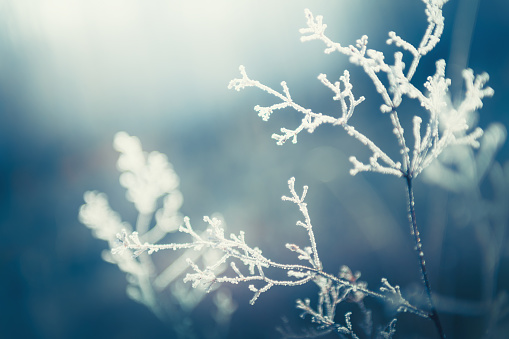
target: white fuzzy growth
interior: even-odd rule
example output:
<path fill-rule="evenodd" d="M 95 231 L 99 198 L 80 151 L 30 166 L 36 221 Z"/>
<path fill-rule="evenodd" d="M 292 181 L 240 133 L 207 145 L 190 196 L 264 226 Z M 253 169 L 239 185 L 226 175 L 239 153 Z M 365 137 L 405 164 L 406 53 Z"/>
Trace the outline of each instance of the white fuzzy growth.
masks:
<path fill-rule="evenodd" d="M 115 149 L 121 153 L 117 165 L 118 168 L 122 173 L 120 177 L 120 182 L 127 190 L 126 196 L 128 200 L 133 202 L 140 213 L 145 214 L 151 213 L 155 211 L 157 199 L 166 194 L 171 192 L 177 188 L 179 184 L 179 180 L 168 161 L 165 155 L 158 152 L 152 152 L 148 154 L 143 151 L 139 139 L 124 132 L 120 132 L 115 135 L 114 144 Z"/>
<path fill-rule="evenodd" d="M 407 79 L 410 80 L 415 72 L 419 63 L 421 57 L 430 52 L 438 43 L 443 32 L 444 26 L 444 18 L 442 14 L 442 6 L 449 0 L 422 0 L 426 4 L 426 8 L 425 12 L 427 17 L 428 26 L 424 35 L 418 48 L 415 47 L 410 43 L 406 41 L 394 32 L 389 32 L 389 39 L 387 40 L 387 44 L 394 44 L 399 47 L 400 47 L 409 52 L 413 55 L 413 59 L 407 75 Z"/>
<path fill-rule="evenodd" d="M 95 237 L 109 242 L 112 244 L 116 238 L 116 234 L 120 232 L 123 229 L 132 229 L 127 223 L 123 223 L 118 213 L 117 213 L 110 208 L 106 195 L 95 191 L 89 191 L 84 194 L 85 204 L 80 207 L 79 218 L 80 222 L 82 223 L 93 231 Z"/>
<path fill-rule="evenodd" d="M 489 87 L 484 87 L 489 78 L 486 73 L 474 77 L 472 70 L 464 70 L 463 75 L 465 80 L 466 90 L 465 97 L 455 110 L 450 104 L 448 89 L 451 81 L 445 78 L 445 61 L 439 60 L 437 64 L 437 71 L 425 84 L 429 94 L 420 102 L 429 112 L 430 116 L 426 132 L 417 150 L 412 162 L 412 169 L 415 177 L 426 168 L 451 145 L 467 145 L 475 148 L 479 147 L 479 139 L 483 134 L 482 129 L 478 127 L 469 133 L 470 127 L 467 122 L 471 114 L 482 107 L 482 99 L 492 96 L 495 92 Z"/>

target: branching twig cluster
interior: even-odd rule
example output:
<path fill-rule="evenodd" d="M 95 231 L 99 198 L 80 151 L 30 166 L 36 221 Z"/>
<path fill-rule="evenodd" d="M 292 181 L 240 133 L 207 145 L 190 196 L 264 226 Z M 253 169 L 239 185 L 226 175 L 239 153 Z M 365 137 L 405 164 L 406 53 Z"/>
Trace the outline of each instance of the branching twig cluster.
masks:
<path fill-rule="evenodd" d="M 204 235 L 199 235 L 193 228 L 188 218 L 184 218 L 184 224 L 179 231 L 192 236 L 192 242 L 160 245 L 138 242 L 136 233 L 128 235 L 124 232 L 120 236 L 120 243 L 114 251 L 130 250 L 136 255 L 145 252 L 153 252 L 164 249 L 193 248 L 198 251 L 208 248 L 219 250 L 224 254 L 203 269 L 191 260 L 187 260 L 195 273 L 189 273 L 184 280 L 192 282 L 194 287 L 203 286 L 209 289 L 215 284 L 224 283 L 234 284 L 249 283 L 249 288 L 254 294 L 250 302 L 252 305 L 265 292 L 275 286 L 295 286 L 313 282 L 319 287 L 318 304 L 313 308 L 309 299 L 297 300 L 297 307 L 303 311 L 302 316 L 309 315 L 314 323 L 318 324 L 320 330 L 329 330 L 345 334 L 355 335 L 347 316 L 346 327 L 336 322 L 336 306 L 346 300 L 358 303 L 362 310 L 364 297 L 369 296 L 390 304 L 399 312 L 411 312 L 425 318 L 429 317 L 426 312 L 413 305 L 402 296 L 398 286 L 392 287 L 386 279 L 382 279 L 382 285 L 379 291 L 369 290 L 365 282 L 359 281 L 360 273 L 353 274 L 348 267 L 343 266 L 338 275 L 329 274 L 324 269 L 317 250 L 313 228 L 305 200 L 308 187 L 304 185 L 302 194 L 298 194 L 295 189 L 295 179 L 291 178 L 288 183 L 291 196 L 282 196 L 282 200 L 291 202 L 297 205 L 303 217 L 303 221 L 298 221 L 296 225 L 306 229 L 310 245 L 303 248 L 295 244 L 286 244 L 286 248 L 298 255 L 298 259 L 307 264 L 284 264 L 276 262 L 264 256 L 259 248 L 248 246 L 243 231 L 238 235 L 232 234 L 227 238 L 220 219 L 205 217 L 204 221 L 209 225 Z M 273 267 L 285 272 L 289 279 L 280 279 L 268 275 L 265 270 Z M 218 271 L 225 263 L 229 263 L 232 273 Z"/>

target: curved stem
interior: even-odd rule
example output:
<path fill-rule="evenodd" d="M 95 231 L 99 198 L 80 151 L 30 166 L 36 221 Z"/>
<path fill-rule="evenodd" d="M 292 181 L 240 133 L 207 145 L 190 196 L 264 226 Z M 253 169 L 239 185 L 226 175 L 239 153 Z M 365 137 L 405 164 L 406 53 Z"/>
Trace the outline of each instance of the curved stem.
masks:
<path fill-rule="evenodd" d="M 407 184 L 407 188 L 409 208 L 409 220 L 411 224 L 411 234 L 414 236 L 415 248 L 417 252 L 422 276 L 425 286 L 428 299 L 428 303 L 430 308 L 429 318 L 433 321 L 441 339 L 445 339 L 446 337 L 441 324 L 439 316 L 432 299 L 432 292 L 428 277 L 420 236 L 417 225 L 415 211 L 415 204 L 412 183 L 413 178 L 410 172 L 405 175 Z"/>

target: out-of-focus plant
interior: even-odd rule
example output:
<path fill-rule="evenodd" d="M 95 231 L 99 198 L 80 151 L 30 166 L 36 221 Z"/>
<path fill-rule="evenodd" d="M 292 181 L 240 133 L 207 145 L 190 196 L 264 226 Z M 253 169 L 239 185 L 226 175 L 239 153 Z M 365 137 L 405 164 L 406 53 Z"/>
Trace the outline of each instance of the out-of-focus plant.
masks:
<path fill-rule="evenodd" d="M 94 191 L 87 191 L 84 196 L 85 204 L 80 208 L 79 218 L 82 223 L 91 229 L 95 237 L 108 242 L 110 250 L 103 252 L 103 260 L 118 265 L 119 269 L 126 273 L 128 283 L 127 293 L 130 298 L 146 306 L 163 321 L 168 321 L 175 330 L 179 338 L 195 338 L 204 336 L 191 320 L 190 313 L 204 298 L 206 290 L 187 287 L 181 280 L 188 267 L 186 259 L 203 260 L 205 264 L 216 260 L 217 251 L 209 250 L 200 252 L 189 249 L 175 257 L 170 265 L 163 269 L 159 268 L 150 255 L 142 250 L 132 253 L 120 252 L 118 234 L 130 232 L 130 237 L 135 243 L 148 242 L 159 242 L 177 231 L 183 220 L 179 210 L 184 200 L 179 189 L 179 179 L 165 155 L 155 151 L 148 153 L 143 151 L 139 139 L 124 132 L 118 132 L 114 140 L 114 147 L 120 154 L 117 164 L 120 174 L 120 184 L 127 189 L 126 198 L 133 203 L 138 215 L 135 226 L 121 220 L 120 215 L 111 209 L 105 194 Z M 216 325 L 213 329 L 203 329 L 210 338 L 224 336 L 228 328 L 230 319 L 235 307 L 228 290 L 220 288 L 215 295 L 216 309 L 211 312 Z M 168 301 L 168 293 L 162 294 L 168 288 L 170 292 Z"/>

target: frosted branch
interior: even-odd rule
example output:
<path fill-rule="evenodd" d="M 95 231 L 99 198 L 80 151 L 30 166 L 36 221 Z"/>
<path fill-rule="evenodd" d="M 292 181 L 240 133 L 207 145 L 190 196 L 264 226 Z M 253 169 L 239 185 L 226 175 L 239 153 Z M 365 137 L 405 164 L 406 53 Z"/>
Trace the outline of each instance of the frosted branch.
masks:
<path fill-rule="evenodd" d="M 391 105 L 391 100 L 387 90 L 376 74 L 381 71 L 390 72 L 390 67 L 384 61 L 384 57 L 382 53 L 374 50 L 367 49 L 368 37 L 365 35 L 358 39 L 355 46 L 351 45 L 346 47 L 329 39 L 324 33 L 327 26 L 322 23 L 323 17 L 319 15 L 315 17 L 310 10 L 306 9 L 305 13 L 307 20 L 307 27 L 299 30 L 302 35 L 301 40 L 303 42 L 314 40 L 321 40 L 326 46 L 325 53 L 329 54 L 336 51 L 350 57 L 350 62 L 362 66 L 365 71 L 372 80 L 377 90 L 383 97 L 385 104 Z"/>
<path fill-rule="evenodd" d="M 205 248 L 209 257 L 208 264 L 203 268 L 194 260 L 188 259 L 187 264 L 194 271 L 185 277 L 184 282 L 191 282 L 194 288 L 202 287 L 209 292 L 215 284 L 224 283 L 235 284 L 248 283 L 248 289 L 254 293 L 250 303 L 254 304 L 259 297 L 274 286 L 297 286 L 313 281 L 319 288 L 317 309 L 312 309 L 309 302 L 297 300 L 297 306 L 312 317 L 320 326 L 331 327 L 334 331 L 356 337 L 352 329 L 349 314 L 345 316 L 346 327 L 335 323 L 336 306 L 346 300 L 362 304 L 364 297 L 369 296 L 396 304 L 402 310 L 409 310 L 418 314 L 424 313 L 404 300 L 397 287 L 397 298 L 369 290 L 366 283 L 359 280 L 360 273 L 353 274 L 348 267 L 343 266 L 337 276 L 325 272 L 319 257 L 310 216 L 305 200 L 308 188 L 304 186 L 301 193 L 297 193 L 295 186 L 295 179 L 291 178 L 288 182 L 290 195 L 281 197 L 283 201 L 288 201 L 297 205 L 304 219 L 295 224 L 307 231 L 310 245 L 303 248 L 294 244 L 286 244 L 288 249 L 298 254 L 298 259 L 309 263 L 309 265 L 289 264 L 278 263 L 264 256 L 259 248 L 249 246 L 246 241 L 244 232 L 226 237 L 222 221 L 216 218 L 204 217 L 204 221 L 209 225 L 204 234 L 198 234 L 191 225 L 189 218 L 185 217 L 179 231 L 190 236 L 192 241 L 185 243 L 153 244 L 141 241 L 137 232 L 129 232 L 123 229 L 117 236 L 117 242 L 111 251 L 114 256 L 121 255 L 136 263 L 136 259 L 144 253 L 152 254 L 161 250 L 174 250 L 183 249 L 201 251 Z M 288 279 L 273 278 L 265 273 L 266 268 L 275 268 L 287 273 Z M 104 202 L 99 199 L 99 204 L 104 211 Z M 225 266 L 230 266 L 230 273 L 224 270 Z M 133 254 L 126 257 L 125 252 Z M 86 219 L 86 212 L 82 218 Z M 214 250 L 216 255 L 211 254 Z"/>
<path fill-rule="evenodd" d="M 382 286 L 380 287 L 380 291 L 385 294 L 388 298 L 393 304 L 393 305 L 397 306 L 397 312 L 410 312 L 420 316 L 424 318 L 429 318 L 428 314 L 422 311 L 417 309 L 408 302 L 402 295 L 400 289 L 399 285 L 392 286 L 386 278 L 382 278 Z"/>
<path fill-rule="evenodd" d="M 342 116 L 338 118 L 320 113 L 315 113 L 311 110 L 303 107 L 294 102 L 291 97 L 289 90 L 285 82 L 280 83 L 284 89 L 282 93 L 262 84 L 258 81 L 252 80 L 247 76 L 244 66 L 240 66 L 240 70 L 242 78 L 232 80 L 227 88 L 234 89 L 238 91 L 246 87 L 256 87 L 282 100 L 284 102 L 265 107 L 255 106 L 255 110 L 264 121 L 268 120 L 273 112 L 283 108 L 290 107 L 304 115 L 300 125 L 295 129 L 281 128 L 282 134 L 273 134 L 272 138 L 276 140 L 278 145 L 282 145 L 287 141 L 291 139 L 293 143 L 297 143 L 297 136 L 301 131 L 305 130 L 311 133 L 320 125 L 326 123 L 337 125 L 344 125 L 352 115 L 356 106 L 364 100 L 363 96 L 356 100 L 351 90 L 352 86 L 349 80 L 349 74 L 346 70 L 344 74 L 339 80 L 343 83 L 344 89 L 340 90 L 340 83 L 331 84 L 322 73 L 318 78 L 322 83 L 333 90 L 335 94 L 334 99 L 340 101 Z"/>
<path fill-rule="evenodd" d="M 302 36 L 300 41 L 321 40 L 326 46 L 325 53 L 336 51 L 350 57 L 350 62 L 362 66 L 366 73 L 372 80 L 377 90 L 382 96 L 384 103 L 381 107 L 382 113 L 390 113 L 394 133 L 398 141 L 403 162 L 403 168 L 395 167 L 384 159 L 388 167 L 377 164 L 377 159 L 382 155 L 370 144 L 373 154 L 368 165 L 359 161 L 354 157 L 350 158 L 355 167 L 350 172 L 354 174 L 363 171 L 374 171 L 382 173 L 400 175 L 405 172 L 415 178 L 425 168 L 447 147 L 452 144 L 466 144 L 478 148 L 478 138 L 483 134 L 479 128 L 468 134 L 464 134 L 469 127 L 462 118 L 464 111 L 479 109 L 482 105 L 482 98 L 493 95 L 492 88 L 483 88 L 488 78 L 485 74 L 474 78 L 472 70 L 465 70 L 464 75 L 467 85 L 466 97 L 459 109 L 459 113 L 449 113 L 450 126 L 439 133 L 439 117 L 445 109 L 450 80 L 445 78 L 445 63 L 442 59 L 437 62 L 437 73 L 429 78 L 424 86 L 430 93 L 427 95 L 410 83 L 421 57 L 427 54 L 437 45 L 443 32 L 444 22 L 442 7 L 448 1 L 442 0 L 424 0 L 428 26 L 418 47 L 415 47 L 394 32 L 389 33 L 388 44 L 394 44 L 413 55 L 413 61 L 406 75 L 404 73 L 403 53 L 399 52 L 394 53 L 394 65 L 390 66 L 385 63 L 383 52 L 367 49 L 367 37 L 363 36 L 354 46 L 345 47 L 329 39 L 325 34 L 325 26 L 322 16 L 315 16 L 306 9 L 307 27 L 300 30 Z M 411 160 L 401 124 L 396 109 L 400 105 L 403 95 L 419 100 L 421 104 L 430 114 L 425 134 L 422 138 L 420 132 L 422 118 L 419 122 L 414 119 L 414 135 L 416 142 Z M 388 91 L 377 76 L 379 72 L 386 73 L 390 86 Z M 330 88 L 338 92 L 331 84 L 325 84 Z M 393 93 L 393 98 L 389 97 L 388 93 Z"/>
<path fill-rule="evenodd" d="M 384 330 L 380 332 L 380 335 L 382 339 L 391 339 L 395 333 L 396 331 L 396 327 L 397 319 L 393 319 L 387 326 Z"/>
<path fill-rule="evenodd" d="M 450 145 L 467 145 L 475 148 L 479 147 L 479 139 L 483 134 L 482 128 L 476 128 L 472 131 L 468 132 L 471 128 L 467 123 L 468 116 L 483 106 L 482 99 L 492 96 L 494 92 L 492 88 L 484 86 L 490 77 L 485 73 L 475 77 L 472 70 L 465 70 L 463 74 L 467 91 L 464 98 L 457 109 L 450 107 L 448 97 L 449 79 L 445 78 L 445 61 L 439 60 L 437 64 L 437 71 L 433 77 L 429 77 L 425 85 L 429 92 L 425 98 L 421 100 L 421 104 L 430 112 L 430 119 L 424 136 L 420 138 L 420 121 L 418 127 L 414 118 L 414 135 L 419 142 L 414 144 L 414 156 L 412 160 L 412 170 L 414 177 L 418 175 Z"/>
<path fill-rule="evenodd" d="M 444 26 L 444 18 L 442 14 L 442 6 L 449 0 L 422 0 L 426 5 L 425 15 L 427 16 L 428 26 L 424 35 L 418 48 L 415 47 L 410 43 L 406 41 L 394 32 L 389 32 L 389 39 L 387 40 L 387 44 L 394 44 L 411 53 L 414 57 L 406 77 L 409 81 L 413 77 L 422 56 L 426 55 L 429 52 L 437 45 L 443 32 Z"/>
<path fill-rule="evenodd" d="M 324 272 L 318 253 L 310 217 L 305 200 L 307 192 L 307 186 L 303 186 L 303 191 L 299 194 L 295 189 L 295 179 L 291 178 L 288 182 L 290 196 L 282 196 L 282 200 L 291 202 L 297 205 L 304 219 L 295 224 L 307 230 L 310 246 L 302 248 L 294 244 L 286 244 L 288 249 L 298 254 L 298 259 L 308 262 L 310 265 L 290 264 L 282 264 L 274 261 L 264 256 L 259 248 L 249 246 L 246 241 L 244 231 L 237 235 L 231 234 L 227 239 L 220 220 L 213 218 L 205 217 L 204 221 L 208 224 L 207 237 L 200 236 L 193 229 L 187 217 L 180 231 L 191 235 L 194 239 L 193 244 L 182 244 L 182 246 L 194 246 L 198 249 L 205 247 L 221 251 L 222 255 L 203 268 L 190 259 L 188 262 L 194 272 L 187 275 L 184 281 L 192 283 L 194 287 L 202 286 L 210 289 L 215 283 L 227 283 L 231 284 L 248 283 L 249 290 L 254 293 L 250 303 L 254 304 L 259 297 L 274 286 L 295 286 L 305 284 L 312 281 L 319 287 L 319 305 L 316 313 L 334 319 L 336 305 L 347 299 L 360 303 L 365 296 L 386 300 L 384 295 L 367 289 L 366 283 L 358 280 L 360 273 L 354 274 L 345 266 L 337 276 Z M 287 273 L 288 279 L 273 278 L 265 273 L 266 268 L 275 268 Z M 217 269 L 224 265 L 228 264 L 231 269 L 230 273 L 217 273 Z M 136 244 L 144 250 L 150 250 L 152 245 L 146 244 Z M 404 305 L 417 313 L 421 312 L 416 307 Z M 174 245 L 170 245 L 164 249 L 173 249 Z"/>
<path fill-rule="evenodd" d="M 346 326 L 343 326 L 337 323 L 333 319 L 318 312 L 312 308 L 309 299 L 302 300 L 298 299 L 297 302 L 297 308 L 303 311 L 300 317 L 304 318 L 308 314 L 311 318 L 311 322 L 318 324 L 321 329 L 331 329 L 337 333 L 349 335 L 354 339 L 360 338 L 354 333 L 351 321 L 351 316 L 352 312 L 345 313 L 345 322 Z"/>
<path fill-rule="evenodd" d="M 317 77 L 324 85 L 333 91 L 334 95 L 333 99 L 340 102 L 341 116 L 337 118 L 332 116 L 321 113 L 315 113 L 295 103 L 291 98 L 288 87 L 284 86 L 285 91 L 284 95 L 257 81 L 249 79 L 242 65 L 240 68 L 242 79 L 235 79 L 230 82 L 229 88 L 233 88 L 237 90 L 250 86 L 257 87 L 283 100 L 285 102 L 267 107 L 256 106 L 254 109 L 264 114 L 259 114 L 265 121 L 269 118 L 271 113 L 276 109 L 284 107 L 290 107 L 305 115 L 301 123 L 297 128 L 293 130 L 285 128 L 281 128 L 282 134 L 273 134 L 272 138 L 276 139 L 278 145 L 284 144 L 287 140 L 292 139 L 293 144 L 297 142 L 297 135 L 303 130 L 307 130 L 310 134 L 320 125 L 324 123 L 328 123 L 341 126 L 352 136 L 368 147 L 373 153 L 369 166 L 353 160 L 354 168 L 350 173 L 355 174 L 361 171 L 371 171 L 400 176 L 402 175 L 401 164 L 393 160 L 367 137 L 348 124 L 348 121 L 353 114 L 355 107 L 363 101 L 364 97 L 357 99 L 353 95 L 352 90 L 353 86 L 350 82 L 350 76 L 348 71 L 344 71 L 338 82 L 332 83 L 328 80 L 325 74 L 321 74 Z M 386 165 L 379 164 L 378 159 L 381 159 Z"/>
<path fill-rule="evenodd" d="M 121 233 L 117 234 L 119 245 L 111 249 L 113 254 L 122 253 L 126 250 L 134 251 L 133 256 L 138 257 L 142 253 L 146 251 L 150 254 L 157 252 L 160 250 L 169 249 L 175 250 L 196 247 L 195 243 L 174 243 L 158 245 L 159 244 L 151 244 L 147 242 L 143 243 L 140 240 L 138 236 L 138 232 L 133 232 L 129 234 L 127 231 L 123 230 Z"/>

